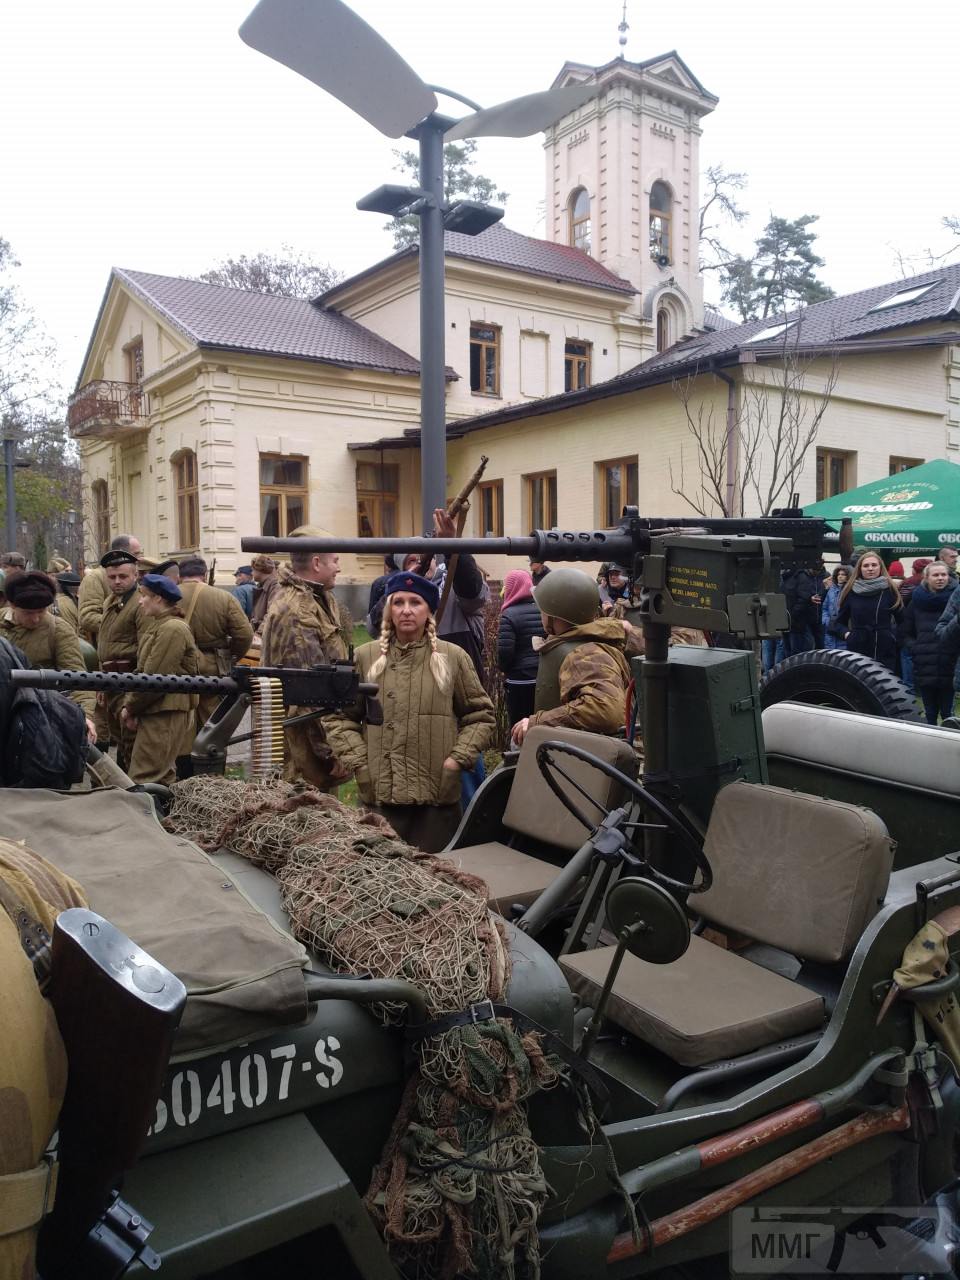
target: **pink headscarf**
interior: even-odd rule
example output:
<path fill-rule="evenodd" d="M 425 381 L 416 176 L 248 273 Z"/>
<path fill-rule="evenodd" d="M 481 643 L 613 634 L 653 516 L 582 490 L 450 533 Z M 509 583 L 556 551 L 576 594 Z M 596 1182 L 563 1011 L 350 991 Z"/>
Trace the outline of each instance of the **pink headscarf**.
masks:
<path fill-rule="evenodd" d="M 533 582 L 530 573 L 521 569 L 508 571 L 505 577 L 503 587 L 503 599 L 500 612 L 519 601 L 532 596 Z"/>

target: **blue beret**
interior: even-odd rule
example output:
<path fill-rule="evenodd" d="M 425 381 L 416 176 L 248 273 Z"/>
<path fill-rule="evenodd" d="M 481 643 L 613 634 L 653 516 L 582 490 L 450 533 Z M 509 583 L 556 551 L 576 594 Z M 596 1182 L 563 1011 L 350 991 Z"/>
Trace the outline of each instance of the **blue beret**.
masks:
<path fill-rule="evenodd" d="M 148 573 L 142 578 L 141 585 L 154 594 L 162 597 L 170 603 L 177 603 L 181 601 L 182 595 L 179 586 L 166 576 L 154 573 Z"/>
<path fill-rule="evenodd" d="M 409 592 L 417 595 L 427 603 L 431 613 L 435 613 L 439 604 L 440 594 L 439 588 L 432 582 L 426 578 L 416 573 L 400 571 L 390 575 L 385 585 L 385 596 L 389 596 L 396 592 Z"/>

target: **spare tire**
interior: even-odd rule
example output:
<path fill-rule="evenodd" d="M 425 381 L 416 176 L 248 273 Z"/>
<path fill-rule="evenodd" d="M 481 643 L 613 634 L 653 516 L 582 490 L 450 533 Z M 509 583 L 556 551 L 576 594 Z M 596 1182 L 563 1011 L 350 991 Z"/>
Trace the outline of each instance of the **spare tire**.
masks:
<path fill-rule="evenodd" d="M 913 696 L 902 682 L 883 665 L 863 655 L 847 650 L 811 650 L 791 656 L 773 667 L 760 682 L 760 701 L 762 709 L 783 701 L 808 703 L 870 715 L 914 721 L 922 721 Z"/>

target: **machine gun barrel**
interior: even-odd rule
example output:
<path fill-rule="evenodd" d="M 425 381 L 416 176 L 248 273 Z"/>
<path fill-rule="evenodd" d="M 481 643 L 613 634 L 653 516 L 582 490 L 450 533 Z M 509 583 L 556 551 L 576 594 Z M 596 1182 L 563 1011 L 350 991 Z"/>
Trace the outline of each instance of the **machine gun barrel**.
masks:
<path fill-rule="evenodd" d="M 356 670 L 351 664 L 342 664 L 305 669 L 281 668 L 239 668 L 230 676 L 205 676 L 29 669 L 10 671 L 13 687 L 40 688 L 62 690 L 83 689 L 109 693 L 134 692 L 184 692 L 232 694 L 248 690 L 255 679 L 275 677 L 281 680 L 291 704 L 309 706 L 339 706 L 363 697 L 374 697 L 378 691 L 378 685 L 358 682 Z"/>
<path fill-rule="evenodd" d="M 792 538 L 796 547 L 820 550 L 842 545 L 842 540 L 818 518 L 804 518 L 799 509 L 789 509 L 770 517 L 742 518 L 684 517 L 640 517 L 634 508 L 628 508 L 620 525 L 613 529 L 588 531 L 534 530 L 528 537 L 468 538 L 401 537 L 387 538 L 286 538 L 251 536 L 241 538 L 242 551 L 271 554 L 296 552 L 372 554 L 450 554 L 502 555 L 554 562 L 571 561 L 632 563 L 633 557 L 649 550 L 651 538 L 673 532 L 698 532 L 712 535 Z"/>
<path fill-rule="evenodd" d="M 82 689 L 108 693 L 131 692 L 172 692 L 223 693 L 236 692 L 240 686 L 233 677 L 162 675 L 93 671 L 63 671 L 47 669 L 12 670 L 10 674 L 12 686 L 64 690 Z"/>

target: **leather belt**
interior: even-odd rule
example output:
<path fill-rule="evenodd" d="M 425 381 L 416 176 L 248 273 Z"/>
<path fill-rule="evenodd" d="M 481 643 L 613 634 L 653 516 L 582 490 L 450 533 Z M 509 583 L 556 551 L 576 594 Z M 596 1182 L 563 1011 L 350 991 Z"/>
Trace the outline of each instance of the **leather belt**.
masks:
<path fill-rule="evenodd" d="M 118 659 L 116 660 L 108 660 L 100 662 L 100 670 L 109 673 L 128 673 L 135 670 L 135 661 L 131 659 Z"/>

